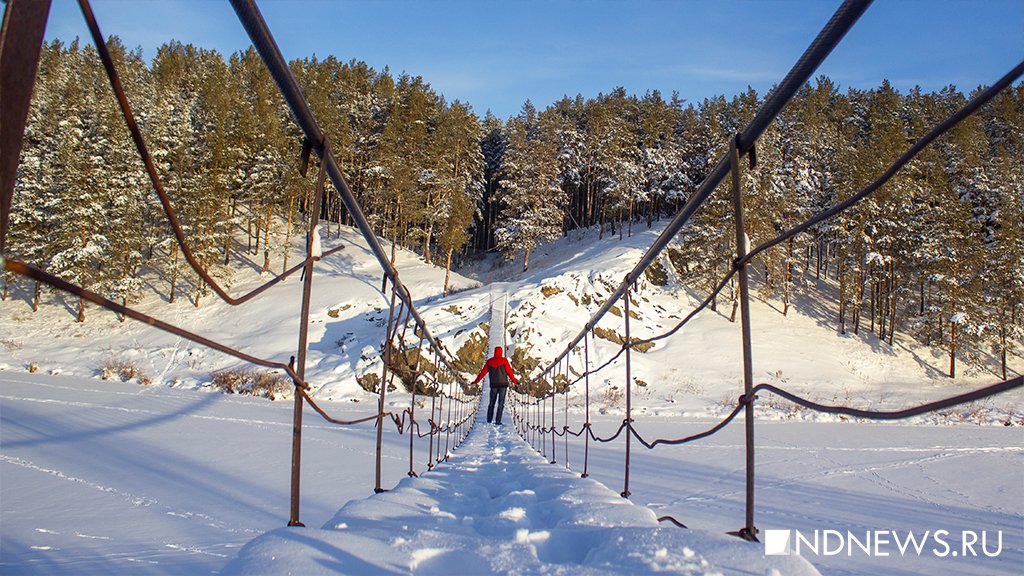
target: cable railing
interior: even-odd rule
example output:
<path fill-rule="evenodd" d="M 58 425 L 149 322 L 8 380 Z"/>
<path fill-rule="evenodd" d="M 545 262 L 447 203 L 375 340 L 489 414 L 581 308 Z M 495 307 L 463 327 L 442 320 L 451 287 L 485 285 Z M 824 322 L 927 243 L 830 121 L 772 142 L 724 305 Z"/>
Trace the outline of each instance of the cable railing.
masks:
<path fill-rule="evenodd" d="M 722 430 L 743 411 L 745 415 L 746 501 L 744 526 L 731 534 L 756 542 L 758 531 L 754 523 L 755 499 L 755 462 L 754 405 L 759 391 L 768 391 L 810 410 L 877 420 L 903 419 L 982 399 L 1024 386 L 1024 377 L 1012 378 L 971 392 L 895 411 L 876 411 L 820 404 L 768 383 L 754 385 L 752 367 L 748 266 L 754 257 L 828 219 L 853 208 L 883 186 L 931 142 L 974 113 L 1024 74 L 1023 61 L 913 143 L 876 179 L 844 201 L 809 218 L 750 250 L 745 232 L 741 159 L 747 155 L 751 169 L 756 165 L 755 142 L 864 11 L 871 2 L 848 1 L 843 4 L 779 86 L 773 90 L 750 123 L 730 140 L 729 148 L 702 183 L 586 325 L 555 358 L 521 389 L 528 391 L 534 384 L 551 379 L 550 392 L 530 393 L 513 390 L 512 413 L 520 435 L 547 458 L 550 434 L 550 463 L 556 463 L 556 437 L 564 437 L 564 456 L 568 467 L 568 436 L 584 437 L 583 478 L 588 476 L 590 442 L 608 443 L 625 434 L 622 497 L 629 497 L 632 438 L 649 450 L 659 445 L 680 445 L 706 438 Z M 711 429 L 682 438 L 645 440 L 633 425 L 632 411 L 631 351 L 639 345 L 649 344 L 673 336 L 717 297 L 727 284 L 738 277 L 743 360 L 744 390 L 733 409 Z M 629 311 L 632 287 L 729 173 L 731 184 L 736 256 L 729 270 L 707 297 L 670 329 L 649 338 L 632 338 Z M 610 436 L 595 436 L 590 422 L 590 376 L 606 369 L 625 355 L 625 419 Z M 621 301 L 624 307 L 625 337 L 617 352 L 596 368 L 590 369 L 590 341 L 599 321 Z M 574 431 L 568 426 L 568 393 L 580 380 L 584 382 L 585 421 Z M 570 379 L 570 361 L 583 342 L 583 371 L 574 379 Z M 556 426 L 556 396 L 565 395 L 563 427 Z M 568 384 L 556 390 L 554 376 L 561 375 Z M 678 519 L 668 516 L 658 519 L 684 526 Z"/>
<path fill-rule="evenodd" d="M 122 315 L 257 366 L 284 371 L 293 382 L 294 392 L 290 525 L 299 527 L 302 417 L 305 403 L 328 422 L 344 426 L 373 422 L 376 428 L 375 493 L 384 491 L 381 464 L 385 423 L 390 419 L 399 434 L 409 433 L 409 475 L 415 475 L 414 438 L 430 437 L 428 469 L 445 459 L 467 436 L 480 401 L 477 395 L 468 394 L 464 377 L 454 366 L 454 357 L 430 331 L 407 287 L 403 284 L 345 182 L 324 135 L 253 2 L 233 2 L 235 9 L 286 101 L 304 135 L 300 157 L 300 175 L 305 176 L 311 153 L 315 151 L 319 160 L 307 231 L 305 257 L 300 263 L 245 294 L 233 297 L 213 278 L 196 257 L 178 219 L 173 203 L 165 190 L 114 63 L 88 0 L 78 2 L 130 135 L 177 244 L 193 272 L 224 302 L 234 307 L 250 302 L 301 269 L 303 281 L 297 352 L 287 363 L 251 355 L 231 346 L 164 321 L 65 280 L 28 263 L 6 258 L 7 236 L 19 158 L 50 0 L 10 0 L 5 8 L 0 56 L 0 80 L 4 95 L 0 107 L 4 120 L 0 135 L 3 148 L 0 177 L 0 263 L 5 271 L 27 277 Z M 312 387 L 305 377 L 308 330 L 314 263 L 342 251 L 344 245 L 314 255 L 313 245 L 325 192 L 325 178 L 329 178 L 391 285 L 389 317 L 382 346 L 382 370 L 376 413 L 348 420 L 332 417 L 310 394 Z M 385 409 L 386 392 L 393 386 L 400 357 L 408 365 L 407 331 L 411 323 L 418 338 L 415 366 L 406 366 L 413 378 L 410 406 L 396 413 Z M 424 422 L 416 418 L 416 389 L 431 395 L 431 412 Z M 421 365 L 429 353 L 430 371 Z"/>
<path fill-rule="evenodd" d="M 905 419 L 1024 387 L 1024 378 L 1018 377 L 955 396 L 895 411 L 877 411 L 817 403 L 779 387 L 753 381 L 747 267 L 755 256 L 849 209 L 873 194 L 936 138 L 973 113 L 1024 74 L 1024 61 L 920 138 L 872 182 L 843 201 L 747 251 L 741 178 L 743 156 L 754 167 L 757 140 L 872 3 L 868 0 L 848 0 L 843 3 L 779 85 L 768 96 L 751 121 L 731 139 L 728 150 L 610 296 L 552 362 L 520 388 L 512 387 L 510 407 L 518 433 L 554 464 L 558 463 L 557 439 L 562 437 L 562 464 L 569 468 L 569 436 L 583 439 L 582 477 L 589 476 L 590 443 L 606 444 L 622 438 L 625 450 L 622 497 L 629 497 L 633 439 L 645 449 L 681 445 L 707 438 L 725 428 L 743 411 L 745 416 L 746 500 L 744 526 L 732 534 L 756 542 L 754 458 L 755 454 L 754 407 L 758 392 L 769 392 L 810 410 L 875 420 Z M 303 262 L 242 296 L 230 296 L 196 260 L 156 170 L 87 0 L 78 0 L 132 138 L 178 244 L 191 268 L 228 305 L 243 305 L 301 269 L 304 273 L 298 350 L 288 363 L 256 357 L 113 301 L 24 262 L 3 260 L 4 269 L 36 280 L 128 317 L 256 365 L 284 371 L 293 380 L 295 395 L 292 455 L 292 487 L 289 525 L 302 526 L 299 519 L 302 413 L 306 403 L 325 421 L 344 426 L 373 422 L 376 429 L 376 457 L 375 492 L 382 492 L 381 454 L 384 426 L 389 419 L 399 434 L 409 433 L 409 476 L 416 476 L 414 439 L 429 438 L 427 470 L 444 461 L 466 437 L 479 407 L 479 395 L 469 393 L 449 351 L 431 334 L 411 295 L 384 250 L 343 177 L 327 139 L 253 0 L 231 0 L 232 6 L 283 97 L 303 135 L 300 164 L 303 177 L 313 152 L 319 160 Z M 314 257 L 312 245 L 328 178 L 390 283 L 389 315 L 381 350 L 383 365 L 376 413 L 348 420 L 333 417 L 313 399 L 304 372 L 314 261 L 337 254 L 341 246 Z M 646 438 L 634 427 L 631 354 L 636 347 L 672 337 L 738 277 L 745 388 L 728 414 L 707 430 L 679 438 Z M 730 174 L 737 253 L 728 272 L 707 297 L 671 329 L 644 339 L 631 334 L 630 303 L 634 284 Z M 0 259 L 4 253 L 17 164 L 49 1 L 10 0 L 5 13 L 0 79 L 5 91 L 0 110 L 5 120 L 0 136 L 4 149 L 0 172 Z M 612 434 L 599 437 L 591 424 L 590 376 L 606 369 L 625 355 L 625 418 Z M 625 337 L 617 352 L 599 366 L 591 368 L 590 348 L 598 322 L 621 301 L 624 306 Z M 414 376 L 408 409 L 386 411 L 386 396 L 401 368 Z M 583 382 L 584 422 L 570 428 L 568 393 Z M 430 395 L 429 417 L 416 416 L 418 393 Z M 531 394 L 520 391 L 548 378 L 550 391 Z M 410 324 L 418 341 L 413 348 L 406 343 Z M 560 425 L 556 405 L 559 394 L 564 395 Z M 665 516 L 658 520 L 685 526 L 675 517 Z M 571 369 L 574 360 L 583 362 L 581 371 Z"/>

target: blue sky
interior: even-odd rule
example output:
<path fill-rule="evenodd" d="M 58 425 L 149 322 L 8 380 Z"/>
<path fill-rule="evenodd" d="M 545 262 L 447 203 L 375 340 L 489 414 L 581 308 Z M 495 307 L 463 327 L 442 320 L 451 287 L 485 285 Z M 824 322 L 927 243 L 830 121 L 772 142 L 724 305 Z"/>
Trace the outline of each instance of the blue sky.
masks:
<path fill-rule="evenodd" d="M 730 1 L 662 0 L 613 1 L 609 0 L 426 0 L 257 0 L 287 60 L 314 55 L 363 60 L 375 68 L 420 75 L 449 100 L 468 102 L 481 117 L 489 109 L 502 119 L 517 113 L 528 98 L 541 109 L 565 95 L 592 97 L 621 85 L 636 95 L 657 88 L 667 97 L 675 90 L 690 103 L 718 94 L 732 96 L 752 85 L 761 95 L 783 77 L 841 2 L 821 0 Z M 888 78 L 900 91 L 919 85 L 928 92 L 953 83 L 964 92 L 993 82 L 1024 58 L 1024 0 L 877 0 L 819 70 L 843 87 L 871 88 Z M 120 36 L 128 47 L 142 46 L 145 57 L 153 57 L 157 46 L 174 39 L 230 54 L 250 44 L 227 0 L 91 0 L 103 34 Z M 46 38 L 88 38 L 76 1 L 54 0 Z"/>

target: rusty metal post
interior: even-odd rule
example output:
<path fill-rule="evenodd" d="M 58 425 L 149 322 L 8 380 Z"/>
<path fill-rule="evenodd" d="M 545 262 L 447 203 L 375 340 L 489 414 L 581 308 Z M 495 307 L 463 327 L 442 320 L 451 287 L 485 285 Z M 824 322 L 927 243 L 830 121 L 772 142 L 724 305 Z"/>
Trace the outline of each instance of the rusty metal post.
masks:
<path fill-rule="evenodd" d="M 625 440 L 625 462 L 624 487 L 621 496 L 627 499 L 630 495 L 629 486 L 631 454 L 632 420 L 631 413 L 631 391 L 632 387 L 631 368 L 631 353 L 632 345 L 630 333 L 630 309 L 631 287 L 627 286 L 624 294 L 625 338 L 626 397 Z"/>
<path fill-rule="evenodd" d="M 434 417 L 436 405 L 436 375 L 435 378 L 435 388 L 434 392 L 431 396 L 431 415 L 428 422 L 430 424 L 427 471 L 432 470 L 434 466 L 434 430 L 435 428 Z"/>
<path fill-rule="evenodd" d="M 534 433 L 535 439 L 534 448 L 545 456 L 544 429 L 544 413 L 542 409 L 542 398 L 538 397 L 535 401 L 535 422 L 534 426 L 535 434 Z"/>
<path fill-rule="evenodd" d="M 397 333 L 397 326 L 394 322 L 395 318 L 395 307 L 398 282 L 394 281 L 392 285 L 389 316 L 384 344 L 383 357 L 383 365 L 378 409 L 375 466 L 375 482 L 374 493 L 380 493 L 386 491 L 382 486 L 382 473 L 381 469 L 382 459 L 382 444 L 385 410 L 385 403 L 388 380 L 389 367 L 393 345 L 392 340 Z"/>
<path fill-rule="evenodd" d="M 458 448 L 461 443 L 462 437 L 462 409 L 463 405 L 462 400 L 461 385 L 458 385 L 455 389 L 456 402 L 455 409 L 456 432 L 455 435 L 456 437 L 453 443 L 453 448 Z"/>
<path fill-rule="evenodd" d="M 564 404 L 564 425 L 563 429 L 564 437 L 565 459 L 564 463 L 566 468 L 569 469 L 569 464 L 568 447 L 569 443 L 568 424 L 568 399 L 569 389 L 568 385 L 570 372 L 569 369 L 569 355 L 566 358 L 566 369 L 565 376 L 567 385 L 564 394 L 565 401 Z"/>
<path fill-rule="evenodd" d="M 526 430 L 525 425 L 525 420 L 523 410 L 523 399 L 521 393 L 515 390 L 513 395 L 514 399 L 515 421 L 519 435 L 525 439 Z"/>
<path fill-rule="evenodd" d="M 452 407 L 453 399 L 452 394 L 454 378 L 450 378 L 447 399 L 448 397 L 448 407 L 446 419 L 446 427 L 445 425 L 446 435 L 444 460 L 447 461 L 450 453 L 449 441 L 451 436 L 452 420 Z"/>
<path fill-rule="evenodd" d="M 408 476 L 413 477 L 418 476 L 414 470 L 414 441 L 417 431 L 415 424 L 416 393 L 419 381 L 419 370 L 422 362 L 421 361 L 423 353 L 422 348 L 424 337 L 421 335 L 417 349 L 417 357 L 413 372 L 414 380 L 411 394 L 409 420 L 409 467 Z"/>
<path fill-rule="evenodd" d="M 538 409 L 540 413 L 541 451 L 543 456 L 547 459 L 546 444 L 546 428 L 547 420 L 545 407 L 543 406 L 545 398 L 538 398 Z"/>
<path fill-rule="evenodd" d="M 557 374 L 553 374 L 551 381 L 552 386 L 551 397 L 551 440 L 552 444 L 551 463 L 554 464 L 557 462 L 556 455 L 556 424 L 555 407 L 556 403 L 555 378 Z"/>
<path fill-rule="evenodd" d="M 306 242 L 306 262 L 304 267 L 303 286 L 300 319 L 296 371 L 299 381 L 295 383 L 295 397 L 293 413 L 291 495 L 289 526 L 305 526 L 300 520 L 301 435 L 302 429 L 303 397 L 299 390 L 299 386 L 304 386 L 304 373 L 307 351 L 309 314 L 314 262 L 312 253 L 313 237 L 317 230 L 326 175 L 323 163 L 321 161 L 316 180 L 313 205 L 311 210 Z"/>
<path fill-rule="evenodd" d="M 437 418 L 436 420 L 437 428 L 436 452 L 435 457 L 435 465 L 441 463 L 441 445 L 440 438 L 442 430 L 441 425 L 443 414 L 445 397 L 443 388 L 444 384 L 440 381 L 437 382 L 439 396 Z M 447 369 L 445 369 L 443 374 L 447 374 Z"/>
<path fill-rule="evenodd" d="M 589 460 L 589 443 L 591 432 L 590 408 L 589 397 L 589 378 L 590 374 L 589 365 L 589 334 L 585 334 L 584 339 L 585 363 L 584 367 L 585 389 L 585 437 L 584 468 L 581 477 L 585 478 L 589 476 L 588 468 Z"/>
<path fill-rule="evenodd" d="M 6 257 L 7 249 L 6 241 L 21 150 L 35 80 L 50 6 L 50 0 L 9 0 L 5 9 L 0 34 L 0 135 L 0 261 Z"/>
<path fill-rule="evenodd" d="M 746 264 L 741 264 L 738 271 L 740 298 L 742 343 L 744 370 L 744 403 L 746 458 L 746 509 L 745 526 L 735 534 L 748 541 L 758 541 L 757 536 L 758 531 L 754 524 L 754 511 L 755 479 L 754 468 L 755 462 L 754 411 L 751 335 L 748 270 Z M 741 262 L 748 252 L 748 241 L 745 232 L 744 211 L 741 184 L 741 169 L 739 149 L 739 134 L 730 141 L 730 151 L 737 262 Z"/>

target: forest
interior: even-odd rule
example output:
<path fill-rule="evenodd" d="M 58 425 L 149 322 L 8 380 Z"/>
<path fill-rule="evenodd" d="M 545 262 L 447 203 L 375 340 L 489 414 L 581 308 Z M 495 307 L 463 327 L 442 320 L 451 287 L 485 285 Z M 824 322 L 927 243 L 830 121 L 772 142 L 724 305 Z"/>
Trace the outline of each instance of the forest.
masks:
<path fill-rule="evenodd" d="M 535 246 L 579 228 L 599 227 L 602 240 L 613 241 L 676 213 L 764 100 L 753 90 L 691 103 L 653 91 L 637 97 L 619 87 L 593 97 L 567 96 L 541 110 L 529 101 L 510 119 L 476 114 L 469 103 L 447 100 L 420 77 L 329 57 L 295 60 L 290 65 L 330 142 L 349 185 L 378 234 L 447 269 L 495 250 L 527 268 Z M 949 354 L 951 378 L 958 357 L 1006 376 L 1007 354 L 1019 353 L 1024 331 L 1024 87 L 1018 83 L 928 148 L 861 205 L 761 254 L 754 263 L 761 297 L 780 300 L 785 315 L 794 297 L 815 281 L 834 282 L 837 331 L 872 334 L 891 345 L 897 330 Z M 262 263 L 262 274 L 286 271 L 293 239 L 304 236 L 315 170 L 299 175 L 301 135 L 254 49 L 230 55 L 174 42 L 163 45 L 150 61 L 113 38 L 110 49 L 160 175 L 197 256 L 214 277 L 229 280 L 241 257 Z M 184 261 L 128 133 L 93 46 L 55 41 L 44 45 L 16 185 L 7 256 L 31 263 L 77 284 L 129 304 L 154 291 L 169 302 L 186 297 L 198 308 L 209 290 Z M 914 141 L 971 97 L 952 86 L 931 94 L 915 89 L 902 94 L 886 81 L 874 89 L 845 89 L 823 76 L 806 86 L 756 144 L 757 165 L 743 174 L 748 233 L 752 247 L 848 197 L 882 173 Z M 735 253 L 731 200 L 723 185 L 680 234 L 665 260 L 692 289 L 709 293 L 730 268 Z M 1 295 L 23 294 L 36 309 L 54 297 L 39 285 L 5 274 Z M 349 216 L 334 193 L 323 208 L 328 234 Z M 86 305 L 78 302 L 77 320 L 86 321 Z M 720 298 L 736 302 L 731 286 Z"/>

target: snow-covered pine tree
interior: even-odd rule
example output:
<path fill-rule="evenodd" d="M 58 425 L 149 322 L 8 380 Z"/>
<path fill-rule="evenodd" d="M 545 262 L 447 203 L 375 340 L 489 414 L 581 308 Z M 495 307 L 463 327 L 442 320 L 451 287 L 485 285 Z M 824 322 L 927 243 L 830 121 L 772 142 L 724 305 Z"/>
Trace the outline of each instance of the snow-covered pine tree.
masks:
<path fill-rule="evenodd" d="M 473 249 L 479 252 L 487 252 L 495 246 L 493 226 L 496 218 L 498 206 L 496 200 L 507 141 L 503 122 L 488 111 L 483 121 L 480 148 L 484 159 L 483 174 L 483 192 L 477 207 L 473 225 Z"/>
<path fill-rule="evenodd" d="M 543 118 L 528 100 L 520 114 L 508 122 L 508 145 L 505 155 L 505 163 L 498 198 L 502 206 L 495 227 L 497 246 L 509 259 L 521 251 L 524 256 L 523 271 L 528 270 L 531 251 L 542 241 L 556 238 L 560 235 L 565 201 L 558 179 L 557 147 L 552 138 L 552 130 L 545 128 Z"/>
<path fill-rule="evenodd" d="M 484 160 L 480 147 L 479 121 L 468 106 L 456 101 L 442 109 L 432 139 L 432 152 L 437 180 L 435 209 L 437 218 L 437 243 L 445 258 L 445 279 L 443 293 L 448 293 L 453 252 L 461 249 L 470 238 L 469 233 L 476 207 L 484 189 L 482 180 Z"/>
<path fill-rule="evenodd" d="M 63 81 L 68 75 L 65 47 L 59 40 L 43 44 L 38 72 L 27 123 L 13 199 L 7 248 L 7 255 L 44 268 L 53 253 L 54 244 L 49 240 L 53 229 L 53 218 L 59 202 L 58 188 L 61 169 L 56 152 L 58 144 L 58 125 L 64 114 L 58 92 Z M 31 301 L 34 312 L 38 310 L 42 294 L 40 282 L 33 282 Z M 7 298 L 14 276 L 4 272 L 3 299 Z"/>

